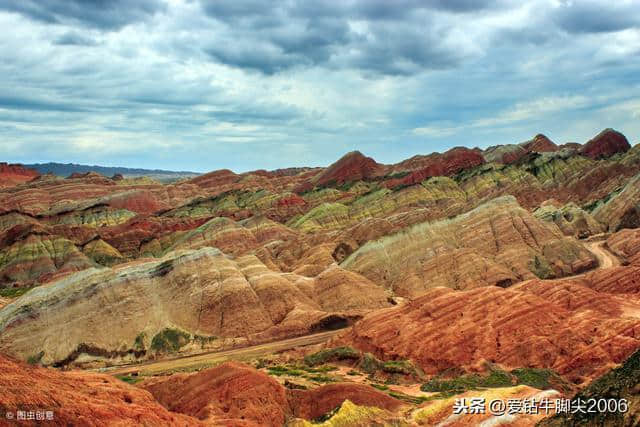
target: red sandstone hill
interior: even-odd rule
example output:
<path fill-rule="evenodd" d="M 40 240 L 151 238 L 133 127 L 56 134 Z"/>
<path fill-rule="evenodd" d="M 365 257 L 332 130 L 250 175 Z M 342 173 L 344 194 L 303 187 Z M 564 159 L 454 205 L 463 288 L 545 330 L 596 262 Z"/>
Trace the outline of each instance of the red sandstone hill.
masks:
<path fill-rule="evenodd" d="M 169 377 L 145 381 L 141 386 L 152 393 L 161 404 L 171 411 L 188 415 L 216 425 L 270 426 L 281 427 L 292 416 L 300 418 L 311 419 L 324 415 L 348 400 L 358 405 L 371 406 L 394 411 L 403 406 L 401 402 L 367 385 L 351 383 L 340 383 L 321 386 L 312 390 L 292 390 L 286 389 L 271 377 L 244 364 L 235 362 L 228 362 L 213 368 L 191 374 L 176 374 Z"/>
<path fill-rule="evenodd" d="M 537 134 L 533 139 L 522 144 L 522 147 L 529 152 L 556 152 L 559 148 L 556 144 L 543 134 Z"/>
<path fill-rule="evenodd" d="M 0 161 L 0 188 L 14 186 L 21 183 L 28 182 L 41 175 L 37 171 L 26 168 L 19 164 L 8 164 Z"/>
<path fill-rule="evenodd" d="M 450 176 L 460 171 L 478 166 L 485 163 L 485 161 L 481 153 L 474 149 L 470 149 L 465 147 L 455 147 L 441 154 L 435 153 L 425 156 L 416 156 L 392 166 L 390 174 L 391 178 L 383 184 L 388 188 L 392 188 L 398 185 L 405 186 L 419 183 L 430 177 L 439 176 Z M 394 175 L 401 175 L 406 173 L 405 177 L 394 179 Z"/>
<path fill-rule="evenodd" d="M 198 420 L 181 414 L 171 413 L 154 400 L 150 392 L 129 385 L 111 376 L 78 371 L 62 372 L 52 369 L 34 367 L 0 355 L 0 405 L 4 421 L 6 412 L 12 412 L 15 417 L 17 411 L 52 411 L 54 420 L 41 422 L 44 424 L 60 426 L 73 425 L 99 426 L 129 425 L 156 426 L 164 425 L 185 426 L 201 425 Z"/>
<path fill-rule="evenodd" d="M 522 367 L 551 368 L 579 384 L 604 370 L 608 365 L 621 362 L 640 346 L 640 318 L 621 316 L 623 299 L 571 284 L 558 288 L 546 282 L 536 282 L 511 289 L 488 287 L 460 292 L 437 288 L 403 306 L 381 310 L 370 314 L 328 345 L 350 345 L 386 360 L 407 359 L 414 361 L 428 373 L 435 374 L 449 368 L 478 369 L 486 360 L 510 368 Z"/>
<path fill-rule="evenodd" d="M 337 161 L 312 178 L 300 184 L 294 191 L 299 193 L 310 190 L 315 187 L 319 187 L 340 185 L 346 182 L 350 182 L 370 179 L 382 175 L 384 171 L 384 166 L 377 163 L 374 159 L 365 156 L 357 150 L 346 154 Z"/>
<path fill-rule="evenodd" d="M 627 139 L 623 134 L 612 129 L 609 128 L 604 130 L 581 147 L 580 153 L 585 156 L 594 159 L 609 157 L 617 153 L 622 153 L 628 151 L 631 147 Z"/>

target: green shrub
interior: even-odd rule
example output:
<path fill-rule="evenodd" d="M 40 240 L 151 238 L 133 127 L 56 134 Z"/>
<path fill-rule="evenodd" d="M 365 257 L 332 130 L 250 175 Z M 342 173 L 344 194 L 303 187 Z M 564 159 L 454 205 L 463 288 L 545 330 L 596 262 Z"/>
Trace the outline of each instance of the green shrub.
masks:
<path fill-rule="evenodd" d="M 28 356 L 27 363 L 29 363 L 31 365 L 35 365 L 39 364 L 41 360 L 45 353 L 43 352 L 45 351 L 40 351 L 40 352 L 36 354 L 29 357 Z"/>
<path fill-rule="evenodd" d="M 13 287 L 11 288 L 0 288 L 0 297 L 11 298 L 17 298 L 23 295 L 30 290 L 34 288 L 32 287 Z"/>
<path fill-rule="evenodd" d="M 393 373 L 409 375 L 414 373 L 415 369 L 412 364 L 408 361 L 404 360 L 394 361 L 384 362 L 382 366 L 382 371 L 389 373 Z"/>
<path fill-rule="evenodd" d="M 185 332 L 176 329 L 166 328 L 154 336 L 151 343 L 151 349 L 152 349 L 158 352 L 176 352 L 190 341 L 191 335 Z"/>
<path fill-rule="evenodd" d="M 134 349 L 139 350 L 144 350 L 145 348 L 145 343 L 144 343 L 146 336 L 146 332 L 142 332 L 136 336 L 134 343 Z"/>
<path fill-rule="evenodd" d="M 350 347 L 337 347 L 337 348 L 322 350 L 318 352 L 308 355 L 304 359 L 304 361 L 307 365 L 312 366 L 320 365 L 333 360 L 356 360 L 360 358 L 360 352 Z"/>

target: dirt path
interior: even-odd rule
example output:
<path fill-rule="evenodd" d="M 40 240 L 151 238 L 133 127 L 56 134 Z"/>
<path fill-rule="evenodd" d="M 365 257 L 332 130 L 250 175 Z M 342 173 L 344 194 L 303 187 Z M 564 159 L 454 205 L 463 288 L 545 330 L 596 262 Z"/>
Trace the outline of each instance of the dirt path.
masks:
<path fill-rule="evenodd" d="M 598 260 L 599 264 L 598 269 L 608 268 L 621 265 L 618 258 L 608 250 L 605 247 L 606 241 L 594 241 L 592 242 L 588 242 L 585 244 L 590 251 L 595 255 Z"/>
<path fill-rule="evenodd" d="M 172 359 L 166 359 L 125 366 L 109 368 L 103 368 L 98 371 L 113 375 L 125 375 L 130 373 L 137 372 L 142 375 L 153 375 L 173 371 L 220 363 L 229 360 L 249 360 L 277 352 L 304 346 L 316 344 L 324 342 L 341 331 L 337 330 L 273 342 L 242 348 L 184 356 Z"/>

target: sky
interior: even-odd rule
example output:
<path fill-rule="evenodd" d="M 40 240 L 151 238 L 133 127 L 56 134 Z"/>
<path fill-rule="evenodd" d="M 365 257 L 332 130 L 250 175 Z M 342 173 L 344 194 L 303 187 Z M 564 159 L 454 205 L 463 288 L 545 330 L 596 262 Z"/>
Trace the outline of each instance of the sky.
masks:
<path fill-rule="evenodd" d="M 607 126 L 623 132 L 632 144 L 640 141 L 640 0 L 492 0 L 280 0 L 0 0 L 0 161 L 29 163 L 49 161 L 204 172 L 227 167 L 237 172 L 285 167 L 329 165 L 348 151 L 358 150 L 384 164 L 457 146 L 479 147 L 522 142 L 542 132 L 558 143 L 585 142 Z"/>

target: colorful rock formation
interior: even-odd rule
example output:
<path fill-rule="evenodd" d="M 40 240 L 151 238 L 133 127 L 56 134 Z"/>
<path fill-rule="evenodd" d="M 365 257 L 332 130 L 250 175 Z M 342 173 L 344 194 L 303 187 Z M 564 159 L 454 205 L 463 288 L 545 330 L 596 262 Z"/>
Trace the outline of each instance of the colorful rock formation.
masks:
<path fill-rule="evenodd" d="M 19 164 L 8 164 L 4 162 L 0 162 L 0 188 L 5 187 L 10 187 L 30 181 L 41 175 L 37 171 L 26 168 Z"/>
<path fill-rule="evenodd" d="M 366 244 L 348 257 L 341 265 L 391 289 L 399 296 L 415 297 L 431 288 L 442 286 L 458 289 L 469 289 L 474 287 L 490 285 L 506 286 L 518 281 L 536 277 L 549 278 L 578 273 L 596 266 L 596 258 L 579 244 L 554 232 L 518 205 L 514 197 L 502 197 L 467 213 L 451 219 L 419 224 L 394 234 Z"/>

